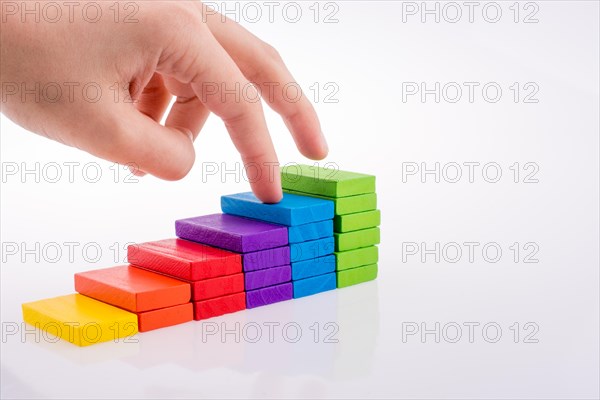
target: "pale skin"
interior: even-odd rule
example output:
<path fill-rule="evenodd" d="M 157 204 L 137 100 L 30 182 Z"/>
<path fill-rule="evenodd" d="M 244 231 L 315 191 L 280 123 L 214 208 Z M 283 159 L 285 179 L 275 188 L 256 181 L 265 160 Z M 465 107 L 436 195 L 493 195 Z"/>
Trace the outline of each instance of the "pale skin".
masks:
<path fill-rule="evenodd" d="M 165 180 L 179 180 L 189 172 L 196 160 L 193 143 L 211 112 L 222 119 L 243 163 L 255 169 L 247 173 L 256 176 L 256 166 L 265 168 L 262 178 L 250 181 L 253 192 L 264 202 L 278 202 L 282 196 L 277 157 L 265 120 L 261 103 L 248 94 L 249 82 L 255 84 L 263 95 L 263 101 L 281 115 L 299 150 L 306 157 L 317 160 L 326 157 L 328 150 L 315 110 L 305 96 L 290 98 L 283 91 L 283 86 L 296 83 L 276 50 L 233 21 L 206 9 L 200 2 L 184 2 L 139 1 L 134 23 L 114 22 L 114 9 L 107 9 L 115 2 L 100 2 L 104 17 L 93 23 L 85 20 L 77 12 L 71 22 L 66 14 L 56 22 L 50 23 L 42 17 L 38 23 L 30 16 L 24 20 L 13 8 L 2 7 L 0 47 L 1 112 L 28 130 L 110 161 L 135 166 L 139 175 L 148 173 Z M 218 87 L 235 88 L 236 84 L 247 91 L 244 96 L 224 95 Z M 160 123 L 173 96 L 177 98 L 166 118 L 164 126 Z M 85 96 L 81 88 L 90 82 L 94 84 Z M 41 93 L 39 97 L 22 89 L 35 90 L 37 84 Z M 62 93 L 59 97 L 54 86 L 60 86 Z M 97 99 L 97 87 L 101 88 L 102 95 Z"/>

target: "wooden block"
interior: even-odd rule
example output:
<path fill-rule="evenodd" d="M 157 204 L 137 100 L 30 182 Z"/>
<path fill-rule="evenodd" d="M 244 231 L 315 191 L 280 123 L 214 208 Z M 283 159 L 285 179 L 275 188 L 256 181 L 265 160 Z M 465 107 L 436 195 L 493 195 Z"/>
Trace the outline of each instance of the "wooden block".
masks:
<path fill-rule="evenodd" d="M 333 220 L 326 220 L 312 223 L 288 227 L 288 239 L 289 243 L 298 243 L 333 236 Z"/>
<path fill-rule="evenodd" d="M 284 193 L 282 200 L 278 203 L 274 204 L 267 204 L 262 202 L 251 192 L 221 196 L 221 208 L 224 213 L 290 226 L 300 225 L 334 218 L 334 205 L 332 201 L 288 193 Z"/>
<path fill-rule="evenodd" d="M 377 264 L 372 264 L 365 266 L 344 270 L 336 272 L 337 276 L 337 287 L 341 288 L 369 281 L 376 279 L 378 272 L 378 268 Z"/>
<path fill-rule="evenodd" d="M 290 244 L 290 248 L 291 256 L 290 254 L 291 262 L 293 263 L 301 261 L 325 256 L 334 253 L 334 238 L 332 237 L 325 238 L 299 243 Z"/>
<path fill-rule="evenodd" d="M 374 210 L 358 213 L 335 216 L 334 221 L 334 231 L 340 233 L 354 231 L 379 226 L 381 221 L 380 210 Z"/>
<path fill-rule="evenodd" d="M 310 277 L 324 274 L 335 271 L 336 267 L 336 260 L 334 254 L 322 257 L 316 258 L 298 262 L 292 263 L 291 267 L 292 273 L 292 279 L 295 280 L 305 279 Z"/>
<path fill-rule="evenodd" d="M 225 250 L 181 239 L 167 239 L 158 241 L 136 244 L 128 246 L 128 263 L 150 270 L 189 281 L 193 281 L 238 273 L 242 271 L 242 260 L 241 255 Z"/>
<path fill-rule="evenodd" d="M 330 290 L 336 289 L 336 273 L 333 272 L 322 275 L 314 276 L 309 278 L 298 280 L 293 282 L 293 298 L 299 298 L 304 297 Z"/>
<path fill-rule="evenodd" d="M 335 251 L 340 252 L 379 244 L 380 240 L 380 231 L 379 227 L 375 227 L 346 233 L 334 233 L 335 245 Z"/>
<path fill-rule="evenodd" d="M 375 176 L 364 174 L 325 168 L 307 165 L 295 164 L 286 166 L 281 169 L 281 174 L 282 188 L 295 191 L 337 198 L 375 192 Z"/>
<path fill-rule="evenodd" d="M 193 302 L 194 308 L 194 320 L 202 320 L 227 314 L 239 311 L 246 309 L 246 293 L 244 292 L 234 294 L 202 301 Z"/>
<path fill-rule="evenodd" d="M 246 292 L 246 307 L 249 309 L 291 299 L 293 298 L 293 287 L 291 282 L 259 289 Z"/>
<path fill-rule="evenodd" d="M 139 332 L 145 332 L 161 328 L 175 325 L 191 321 L 193 320 L 193 304 L 188 302 L 183 304 L 144 312 L 138 313 L 138 322 Z"/>
<path fill-rule="evenodd" d="M 133 335 L 138 332 L 138 323 L 136 314 L 118 308 L 79 294 L 71 294 L 22 304 L 23 318 L 27 324 L 43 330 L 79 346 L 85 346 L 100 342 L 105 342 Z"/>
<path fill-rule="evenodd" d="M 246 272 L 290 264 L 290 249 L 288 245 L 281 247 L 242 254 L 243 266 L 243 270 Z"/>
<path fill-rule="evenodd" d="M 369 246 L 367 247 L 359 248 L 357 249 L 339 252 L 335 252 L 336 264 L 336 269 L 337 271 L 349 269 L 371 264 L 374 264 L 378 262 L 378 246 Z"/>
<path fill-rule="evenodd" d="M 335 198 L 336 197 L 329 197 L 310 193 L 306 193 L 285 189 L 284 190 L 286 193 L 298 194 L 313 197 L 334 201 L 334 215 L 342 215 L 355 213 L 373 210 L 377 208 L 377 197 L 376 193 L 369 193 L 358 195 Z"/>
<path fill-rule="evenodd" d="M 133 312 L 142 312 L 182 304 L 190 301 L 191 293 L 190 284 L 173 278 L 131 266 L 124 265 L 114 267 L 89 271 L 75 274 L 75 290 L 81 294 Z"/>
<path fill-rule="evenodd" d="M 192 294 L 192 301 L 200 301 L 223 296 L 225 295 L 232 294 L 244 291 L 244 273 L 239 273 L 233 275 L 218 277 L 210 279 L 191 282 Z"/>
<path fill-rule="evenodd" d="M 252 252 L 271 248 L 284 246 L 288 244 L 287 233 L 287 227 L 227 214 L 213 214 L 185 219 L 176 221 L 176 233 L 178 237 L 197 242 L 241 253 Z"/>
<path fill-rule="evenodd" d="M 282 266 L 259 270 L 245 273 L 245 289 L 248 291 L 266 287 L 291 281 L 291 269 L 290 265 L 286 265 Z"/>

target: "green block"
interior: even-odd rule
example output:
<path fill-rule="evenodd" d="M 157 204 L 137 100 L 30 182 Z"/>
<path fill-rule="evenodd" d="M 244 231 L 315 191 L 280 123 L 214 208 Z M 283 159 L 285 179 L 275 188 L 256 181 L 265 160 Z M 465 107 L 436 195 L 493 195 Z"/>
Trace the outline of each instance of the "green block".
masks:
<path fill-rule="evenodd" d="M 342 233 L 334 233 L 335 247 L 335 251 L 337 252 L 355 249 L 379 244 L 380 240 L 380 231 L 379 227 L 375 227 L 357 231 Z"/>
<path fill-rule="evenodd" d="M 345 171 L 342 171 L 336 168 L 326 168 L 307 165 L 296 164 L 283 167 L 281 172 L 282 188 L 284 189 L 297 191 L 331 197 L 343 197 L 375 192 L 375 176 Z"/>
<path fill-rule="evenodd" d="M 337 198 L 308 193 L 301 192 L 293 190 L 284 189 L 285 192 L 312 197 L 320 198 L 332 201 L 334 202 L 334 215 L 342 215 L 356 213 L 373 210 L 377 209 L 377 197 L 376 193 L 371 193 Z"/>
<path fill-rule="evenodd" d="M 378 263 L 378 249 L 376 245 L 367 247 L 351 250 L 339 252 L 335 252 L 336 264 L 336 270 L 339 271 L 355 268 L 366 265 Z"/>
<path fill-rule="evenodd" d="M 364 266 L 336 272 L 337 276 L 337 287 L 341 288 L 369 281 L 376 279 L 378 272 L 378 264 L 372 264 Z"/>
<path fill-rule="evenodd" d="M 381 221 L 380 210 L 373 210 L 364 212 L 358 213 L 335 216 L 334 219 L 334 231 L 339 233 L 355 231 L 368 228 L 379 226 Z"/>

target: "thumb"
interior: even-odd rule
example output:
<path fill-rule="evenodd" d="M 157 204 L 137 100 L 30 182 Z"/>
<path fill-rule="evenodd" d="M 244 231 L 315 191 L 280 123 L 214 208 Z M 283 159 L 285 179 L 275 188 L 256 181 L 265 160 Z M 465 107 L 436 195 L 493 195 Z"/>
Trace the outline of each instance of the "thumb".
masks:
<path fill-rule="evenodd" d="M 179 180 L 186 176 L 193 166 L 195 159 L 192 134 L 187 128 L 170 126 L 166 128 L 133 107 L 126 107 L 113 114 L 116 119 L 116 128 L 112 138 L 113 142 L 109 149 L 109 153 L 102 157 L 124 165 L 129 165 L 132 169 L 142 171 L 153 175 L 161 179 L 170 180 Z"/>

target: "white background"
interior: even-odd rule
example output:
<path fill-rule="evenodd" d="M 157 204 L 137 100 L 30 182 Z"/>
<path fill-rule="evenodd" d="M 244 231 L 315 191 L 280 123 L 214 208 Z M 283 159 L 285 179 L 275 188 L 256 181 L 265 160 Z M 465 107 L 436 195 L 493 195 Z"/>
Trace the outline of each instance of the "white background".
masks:
<path fill-rule="evenodd" d="M 80 349 L 66 342 L 52 343 L 31 333 L 22 341 L 20 303 L 73 292 L 73 272 L 120 264 L 126 243 L 174 237 L 174 219 L 219 212 L 219 195 L 249 190 L 240 174 L 205 176 L 202 163 L 222 163 L 232 170 L 239 159 L 220 121 L 211 116 L 196 144 L 198 160 L 194 170 L 180 182 L 162 182 L 150 176 L 129 184 L 122 168 L 116 183 L 112 164 L 31 134 L 1 116 L 2 200 L 2 398 L 219 397 L 599 398 L 599 278 L 598 267 L 599 9 L 597 1 L 536 1 L 538 23 L 522 23 L 523 17 L 535 9 L 520 3 L 519 23 L 513 22 L 512 2 L 499 2 L 503 15 L 498 23 L 485 22 L 479 5 L 470 24 L 466 12 L 458 23 L 404 15 L 402 2 L 337 2 L 336 23 L 323 23 L 324 15 L 336 10 L 321 3 L 319 20 L 316 24 L 310 2 L 302 3 L 303 14 L 298 24 L 286 21 L 279 10 L 270 24 L 264 7 L 261 22 L 241 21 L 257 35 L 276 46 L 316 107 L 331 149 L 328 159 L 344 169 L 375 174 L 382 216 L 379 275 L 375 282 L 218 318 L 205 323 L 195 322 L 135 336 L 134 343 L 106 343 Z M 472 104 L 465 89 L 458 103 L 412 96 L 403 101 L 403 82 L 428 83 L 479 82 Z M 451 252 L 436 262 L 432 253 L 424 260 L 403 250 L 413 241 L 434 249 L 435 244 L 479 242 L 471 263 L 464 245 L 462 258 L 453 264 Z M 414 163 L 432 168 L 437 164 L 480 162 L 471 184 L 464 166 L 458 183 L 430 175 L 401 176 Z M 282 163 L 303 161 L 279 118 L 268 110 L 268 122 Z M 40 171 L 52 161 L 62 165 L 63 178 L 56 183 L 19 172 L 40 162 Z M 209 329 L 235 329 L 237 321 L 248 340 L 260 324 L 263 336 L 256 344 L 232 335 L 203 337 Z M 513 82 L 537 84 L 536 103 L 514 102 Z M 489 81 L 500 85 L 503 95 L 496 104 L 483 99 L 480 88 Z M 489 242 L 503 249 L 499 262 L 486 261 L 480 249 Z M 281 329 L 288 322 L 303 330 L 299 343 L 289 343 Z M 486 182 L 495 174 L 482 175 L 481 165 L 497 162 L 503 174 L 497 183 Z M 409 327 L 434 329 L 438 322 L 441 337 L 406 334 Z M 535 163 L 537 183 L 523 183 L 526 162 Z M 524 263 L 525 242 L 537 247 L 536 263 Z M 327 322 L 337 324 L 336 343 L 324 343 Z M 337 84 L 336 103 L 324 102 L 327 82 Z M 502 336 L 494 343 L 495 330 L 481 331 L 487 322 L 502 329 Z M 280 323 L 270 344 L 265 322 Z M 68 180 L 66 162 L 77 162 L 73 184 Z M 537 326 L 536 343 L 526 343 L 525 336 Z M 99 165 L 103 176 L 92 184 L 94 163 Z M 455 323 L 462 327 L 462 337 L 452 344 Z M 466 323 L 478 323 L 471 344 Z M 520 163 L 521 173 L 516 184 L 511 164 Z M 71 260 L 65 242 L 78 242 Z M 517 263 L 510 245 L 521 244 Z M 322 88 L 318 98 L 310 87 L 316 83 Z M 14 176 L 5 173 L 16 164 L 20 171 Z M 6 246 L 17 245 L 17 254 L 5 252 Z M 56 242 L 63 253 L 54 263 L 56 246 Z M 319 323 L 317 343 L 311 325 Z M 40 250 L 29 255 L 22 250 L 36 247 Z M 515 321 L 520 334 L 515 344 Z M 95 261 L 94 248 L 102 249 Z"/>

